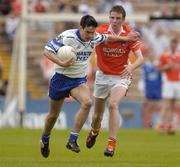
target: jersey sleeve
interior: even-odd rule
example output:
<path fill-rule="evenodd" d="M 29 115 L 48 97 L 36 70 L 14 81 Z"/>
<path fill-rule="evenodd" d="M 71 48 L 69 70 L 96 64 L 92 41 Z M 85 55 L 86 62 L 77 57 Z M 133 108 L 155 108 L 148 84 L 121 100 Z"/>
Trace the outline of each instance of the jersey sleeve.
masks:
<path fill-rule="evenodd" d="M 60 47 L 65 46 L 63 45 L 67 45 L 71 46 L 73 42 L 73 39 L 71 37 L 65 36 L 61 34 L 57 36 L 57 37 L 50 40 L 45 47 L 46 49 L 51 51 L 56 54 Z"/>
<path fill-rule="evenodd" d="M 131 41 L 129 42 L 131 50 L 134 52 L 135 52 L 140 49 L 141 49 L 142 45 L 140 40 L 135 40 L 137 41 Z M 133 30 L 129 27 L 127 25 L 123 25 L 123 28 L 127 34 L 127 35 L 132 32 L 134 32 L 134 30 Z"/>
<path fill-rule="evenodd" d="M 106 34 L 102 34 L 96 33 L 96 37 L 94 39 L 95 45 L 97 45 L 106 41 L 107 41 L 108 37 L 108 35 Z"/>
<path fill-rule="evenodd" d="M 131 42 L 130 46 L 131 44 L 131 49 L 134 53 L 135 52 L 140 49 L 141 49 L 141 42 L 138 40 L 139 41 Z"/>
<path fill-rule="evenodd" d="M 165 63 L 166 65 L 166 57 L 163 53 L 163 55 L 161 55 L 159 60 L 158 67 L 162 67 Z"/>
<path fill-rule="evenodd" d="M 50 51 L 51 51 L 56 54 L 60 47 L 64 46 L 63 40 L 63 36 L 62 35 L 58 35 L 57 37 L 50 40 L 45 47 L 45 49 L 46 49 Z"/>

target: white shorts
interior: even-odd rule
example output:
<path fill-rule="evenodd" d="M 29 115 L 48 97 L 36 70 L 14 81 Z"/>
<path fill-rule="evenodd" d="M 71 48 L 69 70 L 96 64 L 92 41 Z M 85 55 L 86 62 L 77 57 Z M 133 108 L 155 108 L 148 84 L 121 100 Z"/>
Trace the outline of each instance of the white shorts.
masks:
<path fill-rule="evenodd" d="M 96 74 L 96 76 L 94 90 L 94 96 L 98 98 L 105 98 L 109 95 L 111 90 L 113 90 L 111 89 L 119 86 L 120 87 L 124 87 L 125 89 L 129 89 L 128 88 L 131 83 L 131 79 L 129 76 L 128 78 L 112 75 L 107 75 L 102 72 L 102 71 L 97 71 Z"/>
<path fill-rule="evenodd" d="M 177 81 L 171 82 L 173 81 L 164 80 L 163 83 L 162 92 L 162 96 L 163 98 L 172 99 L 180 99 L 180 83 L 179 81 L 175 82 Z"/>

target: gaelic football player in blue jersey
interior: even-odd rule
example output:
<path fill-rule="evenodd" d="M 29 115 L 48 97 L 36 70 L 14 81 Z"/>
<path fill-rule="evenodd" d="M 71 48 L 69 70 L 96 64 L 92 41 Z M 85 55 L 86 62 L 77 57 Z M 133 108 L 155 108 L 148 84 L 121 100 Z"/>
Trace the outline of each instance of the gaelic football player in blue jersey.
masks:
<path fill-rule="evenodd" d="M 49 101 L 50 109 L 47 115 L 40 143 L 41 143 L 41 153 L 43 157 L 48 158 L 50 151 L 49 146 L 49 142 L 51 131 L 58 117 L 65 99 L 67 97 L 71 96 L 75 99 L 80 103 L 80 108 L 75 117 L 73 127 L 68 141 L 66 145 L 67 148 L 77 153 L 81 151 L 77 143 L 77 139 L 81 129 L 87 118 L 92 104 L 92 101 L 90 97 L 90 93 L 87 84 L 86 74 L 88 63 L 88 59 L 92 52 L 94 47 L 99 44 L 106 41 L 118 42 L 119 41 L 135 40 L 138 38 L 138 34 L 132 33 L 125 37 L 101 34 L 95 33 L 95 30 L 98 25 L 97 21 L 90 15 L 86 15 L 81 18 L 80 25 L 80 29 L 73 29 L 65 31 L 59 35 L 55 38 L 49 41 L 45 48 L 43 55 L 45 56 L 55 63 L 55 73 L 51 79 L 49 87 Z M 65 45 L 71 46 L 76 49 L 77 54 L 77 58 L 75 61 L 72 59 L 63 62 L 58 58 L 56 54 L 60 47 Z"/>

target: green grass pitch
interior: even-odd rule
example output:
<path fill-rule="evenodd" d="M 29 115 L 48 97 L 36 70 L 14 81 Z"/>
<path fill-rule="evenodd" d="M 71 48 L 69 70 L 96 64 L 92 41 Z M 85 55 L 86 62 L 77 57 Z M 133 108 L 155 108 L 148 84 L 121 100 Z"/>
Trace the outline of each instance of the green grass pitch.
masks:
<path fill-rule="evenodd" d="M 70 130 L 53 130 L 51 137 L 50 147 L 51 151 L 50 156 L 46 159 L 41 157 L 39 147 L 39 141 L 42 131 L 43 130 L 39 130 L 21 129 L 22 128 L 14 129 L 4 129 L 0 129 L 0 167 L 180 167 L 180 132 L 173 136 L 163 135 L 159 135 L 154 131 L 150 129 L 121 129 L 119 133 L 117 146 L 116 151 L 114 157 L 104 157 L 103 152 L 105 147 L 108 134 L 105 130 L 101 132 L 98 138 L 95 146 L 91 149 L 86 149 L 85 142 L 88 131 L 81 131 L 79 138 L 79 142 L 81 150 L 78 154 L 66 149 L 65 145 L 69 136 Z"/>

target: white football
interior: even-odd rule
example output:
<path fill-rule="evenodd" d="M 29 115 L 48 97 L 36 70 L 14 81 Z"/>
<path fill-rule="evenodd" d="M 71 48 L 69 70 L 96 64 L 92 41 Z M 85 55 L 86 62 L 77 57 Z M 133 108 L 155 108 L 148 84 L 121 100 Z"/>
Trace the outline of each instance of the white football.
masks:
<path fill-rule="evenodd" d="M 76 51 L 73 47 L 69 46 L 63 46 L 61 47 L 60 47 L 57 53 L 58 58 L 63 61 L 70 60 L 68 59 L 74 58 L 72 59 L 76 60 Z"/>

